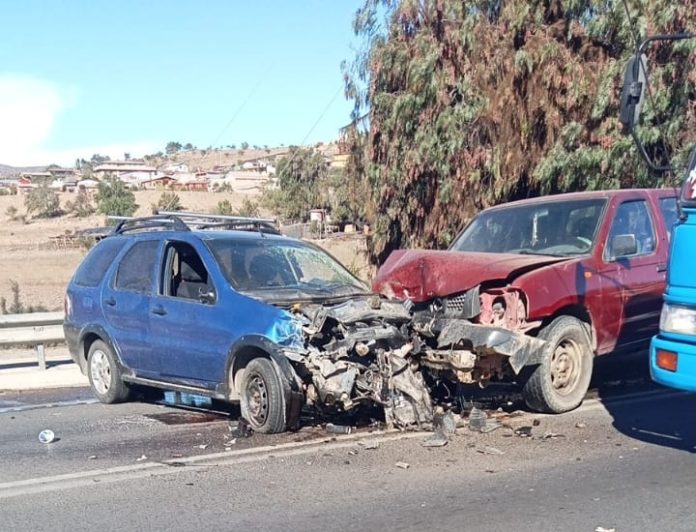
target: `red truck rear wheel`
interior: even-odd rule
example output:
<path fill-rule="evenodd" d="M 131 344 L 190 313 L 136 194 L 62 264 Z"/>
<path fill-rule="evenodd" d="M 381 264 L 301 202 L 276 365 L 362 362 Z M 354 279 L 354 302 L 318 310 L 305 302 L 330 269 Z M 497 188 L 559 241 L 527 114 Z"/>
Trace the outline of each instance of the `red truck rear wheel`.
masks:
<path fill-rule="evenodd" d="M 593 354 L 585 328 L 582 322 L 571 316 L 561 316 L 553 321 L 539 333 L 539 338 L 546 340 L 545 346 L 535 359 L 537 363 L 527 369 L 528 375 L 522 391 L 526 404 L 534 410 L 549 413 L 560 413 L 572 410 L 581 404 L 589 387 L 593 364 Z"/>

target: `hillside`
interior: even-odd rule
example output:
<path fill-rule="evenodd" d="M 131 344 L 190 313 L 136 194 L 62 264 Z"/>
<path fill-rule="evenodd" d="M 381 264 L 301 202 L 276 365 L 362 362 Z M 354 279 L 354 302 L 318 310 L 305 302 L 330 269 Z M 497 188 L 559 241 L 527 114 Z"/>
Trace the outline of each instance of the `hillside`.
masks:
<path fill-rule="evenodd" d="M 274 160 L 287 154 L 289 147 L 276 147 L 265 149 L 256 149 L 249 148 L 245 150 L 241 149 L 183 150 L 173 154 L 160 156 L 146 156 L 145 160 L 150 164 L 158 168 L 175 164 L 185 164 L 192 170 L 208 171 L 218 167 L 227 167 L 240 164 L 249 161 L 264 159 Z M 337 143 L 324 143 L 312 146 L 328 157 L 338 153 Z"/>
<path fill-rule="evenodd" d="M 43 166 L 21 167 L 15 167 L 7 165 L 0 164 L 0 178 L 18 175 L 23 172 L 35 172 L 42 171 L 47 167 Z"/>
<path fill-rule="evenodd" d="M 143 157 L 147 163 L 157 168 L 163 168 L 171 165 L 184 164 L 192 170 L 210 171 L 217 167 L 225 168 L 260 159 L 267 159 L 272 161 L 288 153 L 289 147 L 284 146 L 265 149 L 223 149 L 223 148 L 207 150 L 202 149 L 184 150 L 172 154 L 154 155 L 147 155 Z M 0 178 L 18 175 L 23 172 L 36 172 L 45 170 L 46 166 L 14 167 L 0 163 Z M 338 153 L 338 146 L 336 142 L 331 143 L 322 143 L 311 146 L 305 146 L 305 148 L 313 147 L 329 158 Z M 83 158 L 87 159 L 91 155 L 85 154 Z"/>

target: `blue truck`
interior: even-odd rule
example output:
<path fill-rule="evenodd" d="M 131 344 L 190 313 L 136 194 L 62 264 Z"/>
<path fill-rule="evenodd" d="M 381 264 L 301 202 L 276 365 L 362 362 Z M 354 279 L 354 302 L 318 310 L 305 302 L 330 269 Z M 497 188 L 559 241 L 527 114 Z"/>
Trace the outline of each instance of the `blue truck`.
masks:
<path fill-rule="evenodd" d="M 696 180 L 696 170 L 691 170 L 683 186 L 680 200 L 681 204 L 681 215 L 672 232 L 671 252 L 668 268 L 667 282 L 661 315 L 659 332 L 652 340 L 650 350 L 650 370 L 653 381 L 682 390 L 696 391 L 696 276 L 694 272 L 696 265 Z"/>
<path fill-rule="evenodd" d="M 679 210 L 677 220 L 672 228 L 666 286 L 660 320 L 659 333 L 652 338 L 650 349 L 650 372 L 653 380 L 666 386 L 689 391 L 696 391 L 696 198 L 696 150 L 689 161 L 679 200 Z M 625 132 L 632 135 L 641 155 L 651 169 L 656 172 L 666 172 L 674 170 L 668 165 L 656 163 L 646 151 L 636 133 L 635 128 L 649 81 L 647 73 L 645 52 L 648 46 L 657 41 L 674 41 L 694 38 L 689 32 L 680 34 L 659 35 L 646 39 L 639 47 L 627 66 L 621 100 L 620 117 Z"/>

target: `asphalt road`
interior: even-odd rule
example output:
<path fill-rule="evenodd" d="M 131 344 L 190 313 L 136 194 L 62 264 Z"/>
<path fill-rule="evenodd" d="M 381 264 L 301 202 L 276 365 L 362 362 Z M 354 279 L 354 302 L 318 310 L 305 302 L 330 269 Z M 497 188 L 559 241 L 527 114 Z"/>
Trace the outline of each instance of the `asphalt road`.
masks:
<path fill-rule="evenodd" d="M 420 433 L 386 434 L 365 427 L 353 435 L 331 436 L 319 426 L 280 436 L 233 437 L 228 417 L 143 403 L 108 406 L 93 403 L 85 390 L 0 395 L 0 529 L 5 530 L 313 530 L 446 530 L 593 531 L 601 527 L 618 531 L 696 530 L 696 428 L 693 424 L 696 396 L 641 385 L 618 387 L 608 379 L 578 411 L 560 416 L 525 414 L 501 417 L 505 426 L 485 435 L 461 428 L 442 448 L 425 448 L 420 443 L 429 436 Z M 37 434 L 46 427 L 54 430 L 59 440 L 49 445 L 39 444 Z"/>

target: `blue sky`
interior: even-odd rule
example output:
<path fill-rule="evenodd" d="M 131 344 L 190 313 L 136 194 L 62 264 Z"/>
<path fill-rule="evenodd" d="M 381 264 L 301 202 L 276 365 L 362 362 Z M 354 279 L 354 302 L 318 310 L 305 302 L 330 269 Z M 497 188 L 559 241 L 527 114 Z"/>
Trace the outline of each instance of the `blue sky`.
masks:
<path fill-rule="evenodd" d="M 3 3 L 0 37 L 0 163 L 18 165 L 57 163 L 70 166 L 78 155 L 87 158 L 97 152 L 120 158 L 126 150 L 135 157 L 161 150 L 168 141 L 190 142 L 200 147 L 242 143 L 276 146 L 301 143 L 324 110 L 325 114 L 306 142 L 335 140 L 339 128 L 348 123 L 351 104 L 344 99 L 340 61 L 353 58 L 352 16 L 362 0 L 218 0 L 199 2 L 186 0 L 60 1 L 23 0 Z"/>

